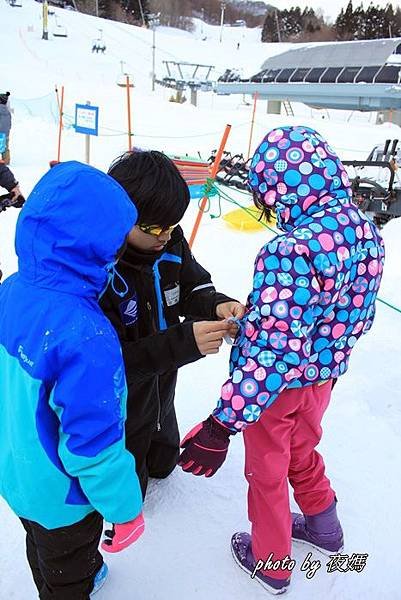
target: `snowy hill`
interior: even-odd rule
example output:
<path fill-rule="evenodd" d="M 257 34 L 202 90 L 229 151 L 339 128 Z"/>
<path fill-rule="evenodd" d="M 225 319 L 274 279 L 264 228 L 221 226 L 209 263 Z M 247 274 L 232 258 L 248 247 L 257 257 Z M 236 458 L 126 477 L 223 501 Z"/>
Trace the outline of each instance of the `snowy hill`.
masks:
<path fill-rule="evenodd" d="M 54 87 L 65 86 L 65 127 L 62 138 L 61 159 L 84 159 L 84 138 L 71 128 L 75 103 L 88 101 L 100 108 L 100 136 L 91 140 L 91 158 L 94 165 L 105 170 L 113 158 L 127 149 L 125 90 L 116 84 L 123 70 L 131 74 L 135 85 L 132 92 L 133 144 L 174 153 L 207 156 L 218 145 L 226 123 L 233 125 L 227 148 L 247 153 L 252 107 L 239 96 L 223 97 L 200 92 L 198 107 L 167 102 L 172 91 L 159 87 L 151 93 L 152 31 L 54 8 L 58 24 L 67 30 L 68 38 L 55 38 L 56 19 L 52 15 L 49 41 L 41 40 L 41 3 L 24 0 L 22 8 L 12 8 L 4 2 L 0 6 L 1 39 L 6 50 L 0 53 L 0 91 L 10 90 L 14 116 L 11 143 L 12 167 L 26 195 L 57 152 L 57 103 Z M 369 553 L 366 569 L 361 573 L 326 573 L 325 561 L 317 552 L 314 558 L 322 560 L 322 567 L 311 581 L 295 568 L 290 598 L 301 600 L 393 600 L 400 598 L 398 571 L 398 542 L 401 536 L 398 502 L 401 493 L 400 472 L 400 449 L 401 379 L 398 341 L 401 337 L 401 314 L 379 303 L 373 332 L 361 341 L 352 358 L 349 374 L 339 382 L 324 422 L 325 434 L 322 446 L 329 474 L 339 499 L 339 512 L 346 533 L 346 553 Z M 226 464 L 213 479 L 195 478 L 177 470 L 167 481 L 152 482 L 145 507 L 146 535 L 125 553 L 108 559 L 112 575 L 97 600 L 141 600 L 263 600 L 267 593 L 238 569 L 231 559 L 228 544 L 233 531 L 248 529 L 242 443 L 239 435 L 233 440 Z M 215 78 L 227 68 L 239 68 L 246 74 L 256 73 L 267 56 L 286 50 L 287 44 L 260 44 L 260 30 L 224 27 L 222 44 L 219 40 L 220 28 L 198 23 L 194 34 L 160 27 L 156 32 L 156 71 L 159 78 L 166 75 L 163 59 L 214 65 Z M 269 128 L 286 123 L 311 125 L 327 137 L 342 158 L 364 158 L 373 145 L 399 136 L 399 128 L 389 124 L 374 126 L 374 115 L 314 110 L 294 104 L 295 117 L 267 115 L 265 102 L 258 103 L 253 147 Z M 194 248 L 197 259 L 212 272 L 217 288 L 244 301 L 250 288 L 254 255 L 270 234 L 263 232 L 248 234 L 228 229 L 222 220 L 205 215 Z M 228 347 L 222 353 L 181 369 L 177 394 L 177 409 L 182 433 L 211 412 L 227 371 Z M 3 527 L 0 543 L 0 599 L 25 600 L 36 597 L 24 554 L 24 538 L 21 527 L 6 505 L 0 501 L 0 513 Z M 384 227 L 387 259 L 381 297 L 400 307 L 401 219 Z M 11 209 L 0 215 L 0 257 L 5 277 L 16 269 L 13 241 L 17 210 Z M 101 34 L 107 47 L 105 55 L 91 53 L 92 42 Z M 184 220 L 184 229 L 190 233 L 198 203 L 193 202 Z M 301 563 L 307 553 L 300 547 L 294 547 L 294 558 Z M 232 197 L 243 203 L 245 196 L 231 191 Z M 222 202 L 223 213 L 233 209 L 232 205 Z M 212 213 L 218 214 L 218 206 L 212 203 Z"/>

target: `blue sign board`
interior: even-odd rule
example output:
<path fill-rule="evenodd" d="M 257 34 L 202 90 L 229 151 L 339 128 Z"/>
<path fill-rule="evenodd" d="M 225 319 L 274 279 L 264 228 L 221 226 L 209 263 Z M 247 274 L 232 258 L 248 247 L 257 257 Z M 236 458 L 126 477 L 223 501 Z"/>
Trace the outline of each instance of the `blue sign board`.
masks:
<path fill-rule="evenodd" d="M 74 126 L 76 132 L 91 135 L 98 135 L 99 108 L 91 105 L 75 104 L 75 122 Z"/>

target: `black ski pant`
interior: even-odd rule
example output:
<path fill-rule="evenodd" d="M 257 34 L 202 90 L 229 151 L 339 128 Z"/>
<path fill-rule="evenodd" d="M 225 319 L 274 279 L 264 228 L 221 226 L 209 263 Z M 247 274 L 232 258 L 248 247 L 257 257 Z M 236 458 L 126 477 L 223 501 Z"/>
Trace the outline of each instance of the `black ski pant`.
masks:
<path fill-rule="evenodd" d="M 174 404 L 172 404 L 167 413 L 160 419 L 159 430 L 157 426 L 157 420 L 153 420 L 138 430 L 135 426 L 135 421 L 132 417 L 126 425 L 126 448 L 134 455 L 136 464 L 136 470 L 142 490 L 143 498 L 145 498 L 149 477 L 160 478 L 165 478 L 175 469 L 179 455 L 180 438 Z"/>
<path fill-rule="evenodd" d="M 35 522 L 20 518 L 26 532 L 26 550 L 28 562 L 38 591 L 40 600 L 89 600 L 95 576 L 103 564 L 103 559 L 98 549 L 103 527 L 103 520 L 100 514 L 96 512 L 92 512 L 80 521 L 72 525 L 49 530 Z"/>

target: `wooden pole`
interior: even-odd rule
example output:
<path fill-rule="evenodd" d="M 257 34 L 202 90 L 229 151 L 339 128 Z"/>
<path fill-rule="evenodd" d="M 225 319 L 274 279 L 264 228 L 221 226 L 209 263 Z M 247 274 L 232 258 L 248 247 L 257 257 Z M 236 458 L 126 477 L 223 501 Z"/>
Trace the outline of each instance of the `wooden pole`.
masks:
<path fill-rule="evenodd" d="M 257 91 L 254 95 L 254 104 L 252 117 L 250 133 L 249 142 L 248 148 L 247 159 L 248 160 L 250 156 L 252 142 L 254 125 L 255 119 L 256 109 L 258 97 L 258 93 Z"/>
<path fill-rule="evenodd" d="M 132 142 L 131 137 L 132 139 L 131 118 L 131 111 L 130 90 L 130 79 L 128 74 L 126 77 L 127 100 L 128 124 L 128 150 L 131 151 L 132 147 Z"/>
<path fill-rule="evenodd" d="M 229 134 L 231 129 L 231 125 L 227 124 L 217 153 L 214 162 L 212 166 L 211 175 L 211 179 L 214 181 L 218 172 L 223 153 L 227 140 Z M 189 241 L 189 246 L 191 249 L 198 230 L 206 205 L 208 198 L 206 194 L 202 200 L 199 209 L 198 213 Z"/>
<path fill-rule="evenodd" d="M 62 86 L 61 89 L 61 100 L 59 106 L 59 125 L 58 140 L 57 161 L 58 162 L 60 162 L 61 148 L 61 140 L 63 125 L 63 115 L 64 93 L 64 86 Z"/>

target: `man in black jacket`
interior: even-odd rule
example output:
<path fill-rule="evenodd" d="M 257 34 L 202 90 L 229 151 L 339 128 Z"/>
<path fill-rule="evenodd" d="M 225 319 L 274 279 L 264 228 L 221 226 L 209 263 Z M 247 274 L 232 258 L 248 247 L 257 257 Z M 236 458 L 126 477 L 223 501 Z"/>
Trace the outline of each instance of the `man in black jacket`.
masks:
<path fill-rule="evenodd" d="M 117 331 L 122 347 L 128 387 L 128 415 L 126 423 L 126 443 L 136 460 L 136 466 L 144 497 L 149 477 L 165 478 L 173 471 L 179 455 L 179 433 L 174 405 L 174 399 L 178 368 L 219 350 L 224 335 L 232 333 L 232 325 L 225 320 L 230 317 L 243 317 L 245 308 L 242 304 L 216 291 L 209 273 L 194 259 L 179 223 L 189 204 L 189 189 L 172 161 L 165 155 L 156 151 L 133 151 L 122 156 L 112 164 L 108 173 L 125 188 L 138 210 L 138 223 L 129 235 L 127 248 L 117 266 L 120 283 L 117 277 L 101 299 L 101 306 Z"/>
<path fill-rule="evenodd" d="M 12 194 L 12 198 L 10 203 L 7 203 L 7 207 L 11 205 L 17 207 L 15 208 L 20 208 L 23 204 L 25 200 L 21 194 L 18 182 L 15 178 L 11 170 L 0 159 L 0 187 L 5 188 L 8 192 Z M 5 208 L 0 201 L 0 214 Z M 2 278 L 2 272 L 0 268 L 0 282 Z"/>
<path fill-rule="evenodd" d="M 8 192 L 12 193 L 15 199 L 22 194 L 21 193 L 18 183 L 15 178 L 11 170 L 6 166 L 4 162 L 0 160 L 0 187 L 5 188 Z"/>

